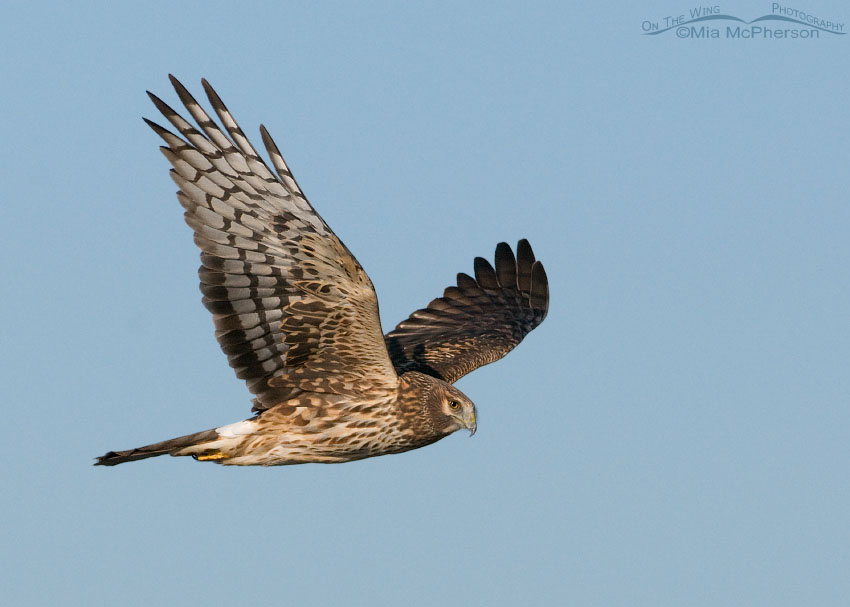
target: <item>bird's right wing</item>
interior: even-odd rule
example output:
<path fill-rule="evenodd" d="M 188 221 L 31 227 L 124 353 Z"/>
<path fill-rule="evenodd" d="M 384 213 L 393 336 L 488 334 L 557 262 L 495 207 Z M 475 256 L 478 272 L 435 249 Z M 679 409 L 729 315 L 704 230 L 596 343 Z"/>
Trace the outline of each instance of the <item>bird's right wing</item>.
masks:
<path fill-rule="evenodd" d="M 161 149 L 174 168 L 170 174 L 179 187 L 178 197 L 202 254 L 199 272 L 204 305 L 212 312 L 218 340 L 236 373 L 256 396 L 254 410 L 263 410 L 303 390 L 338 393 L 357 393 L 366 389 L 395 389 L 398 379 L 383 342 L 375 291 L 363 268 L 309 204 L 265 128 L 261 127 L 262 137 L 277 174 L 273 173 L 260 157 L 211 86 L 203 81 L 208 98 L 228 134 L 224 133 L 179 81 L 171 77 L 172 84 L 200 131 L 154 95 L 150 95 L 158 110 L 180 132 L 180 137 L 154 123 L 146 121 L 168 144 Z"/>
<path fill-rule="evenodd" d="M 516 258 L 508 243 L 501 243 L 496 247 L 495 270 L 483 257 L 474 258 L 475 278 L 463 273 L 457 275 L 457 286 L 448 287 L 441 298 L 433 300 L 426 308 L 418 310 L 384 337 L 396 372 L 418 371 L 453 383 L 466 374 L 479 367 L 502 358 L 546 317 L 549 302 L 548 281 L 542 264 L 536 260 L 527 239 L 518 242 Z"/>

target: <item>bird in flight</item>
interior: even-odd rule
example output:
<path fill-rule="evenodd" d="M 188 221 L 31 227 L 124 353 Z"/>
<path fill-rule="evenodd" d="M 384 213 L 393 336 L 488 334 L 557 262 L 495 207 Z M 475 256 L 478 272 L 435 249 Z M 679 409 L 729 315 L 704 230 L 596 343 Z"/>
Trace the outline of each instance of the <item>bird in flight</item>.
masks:
<path fill-rule="evenodd" d="M 376 293 L 369 277 L 350 251 L 309 204 L 264 125 L 259 128 L 274 171 L 263 161 L 210 84 L 201 81 L 223 131 L 175 77 L 169 78 L 197 128 L 152 93 L 147 94 L 177 134 L 147 119 L 148 125 L 166 142 L 161 150 L 173 167 L 170 173 L 179 188 L 177 195 L 201 252 L 200 283 L 204 304 L 213 315 L 217 340 L 235 371 L 254 395 L 251 419 L 125 451 L 109 451 L 94 464 L 109 466 L 166 454 L 226 465 L 284 465 L 304 463 L 336 463 L 401 452 L 429 445 L 464 427 L 474 434 L 477 428 L 475 404 L 452 384 L 474 369 L 502 358 L 545 318 L 548 308 L 548 281 L 527 240 L 519 240 L 515 253 L 505 242 L 495 248 L 495 267 L 479 256 L 474 259 L 474 277 L 458 273 L 456 284 L 383 336 Z"/>

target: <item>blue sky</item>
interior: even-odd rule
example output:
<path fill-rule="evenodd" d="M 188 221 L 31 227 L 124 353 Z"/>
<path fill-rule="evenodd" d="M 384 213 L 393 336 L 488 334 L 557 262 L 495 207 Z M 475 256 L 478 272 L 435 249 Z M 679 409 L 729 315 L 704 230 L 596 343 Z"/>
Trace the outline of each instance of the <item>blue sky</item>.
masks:
<path fill-rule="evenodd" d="M 850 594 L 850 279 L 850 210 L 847 193 L 850 36 L 823 33 L 817 40 L 699 39 L 642 35 L 641 23 L 686 13 L 696 5 L 664 1 L 651 10 L 624 3 L 572 6 L 559 3 L 304 3 L 92 4 L 44 3 L 6 8 L 1 28 L 4 237 L 0 240 L 6 296 L 0 300 L 0 384 L 5 405 L 0 586 L 10 605 L 280 604 L 530 605 L 843 605 Z M 157 116 L 144 90 L 177 104 L 166 75 L 173 72 L 200 98 L 200 77 L 208 78 L 254 140 L 260 121 L 269 128 L 310 200 L 371 274 L 387 329 L 438 294 L 479 255 L 491 257 L 497 242 L 529 238 L 551 281 L 549 318 L 505 359 L 464 378 L 458 386 L 479 405 L 479 431 L 472 440 L 460 433 L 423 450 L 344 465 L 237 470 L 168 457 L 109 469 L 91 467 L 93 456 L 243 419 L 250 409 L 249 393 L 226 365 L 197 289 L 198 257 L 155 136 L 140 119 Z M 841 2 L 811 2 L 793 7 L 850 26 L 850 9 Z M 772 11 L 770 2 L 720 6 L 722 12 L 750 20 Z"/>

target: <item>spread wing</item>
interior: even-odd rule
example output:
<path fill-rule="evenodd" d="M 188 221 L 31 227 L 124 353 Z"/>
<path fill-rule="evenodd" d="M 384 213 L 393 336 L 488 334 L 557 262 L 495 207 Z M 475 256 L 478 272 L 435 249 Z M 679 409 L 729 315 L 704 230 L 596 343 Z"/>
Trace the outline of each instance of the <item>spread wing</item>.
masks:
<path fill-rule="evenodd" d="M 443 297 L 433 300 L 426 308 L 418 310 L 384 337 L 393 363 L 399 374 L 411 370 L 425 373 L 452 383 L 474 369 L 502 358 L 545 318 L 548 310 L 548 281 L 542 265 L 535 257 L 527 240 L 520 240 L 515 257 L 509 245 L 501 243 L 496 247 L 495 270 L 484 258 L 478 257 L 474 260 L 475 278 L 462 273 L 457 275 L 457 286 L 445 289 Z"/>
<path fill-rule="evenodd" d="M 236 373 L 256 396 L 253 409 L 261 411 L 303 390 L 340 393 L 355 393 L 363 389 L 394 388 L 398 380 L 382 339 L 376 295 L 372 284 L 362 267 L 309 204 L 264 126 L 259 128 L 276 173 L 262 160 L 211 86 L 202 80 L 207 96 L 226 132 L 222 131 L 178 80 L 169 77 L 185 108 L 198 124 L 200 131 L 157 97 L 149 93 L 155 105 L 180 136 L 146 120 L 167 145 L 161 149 L 174 168 L 170 172 L 179 189 L 177 195 L 201 252 L 200 278 L 204 304 L 213 315 L 217 338 Z"/>

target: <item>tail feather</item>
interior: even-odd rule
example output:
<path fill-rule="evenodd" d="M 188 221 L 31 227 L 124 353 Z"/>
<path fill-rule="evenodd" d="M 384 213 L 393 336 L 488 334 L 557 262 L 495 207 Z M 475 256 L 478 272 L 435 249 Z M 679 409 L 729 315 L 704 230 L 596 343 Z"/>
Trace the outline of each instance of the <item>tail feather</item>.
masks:
<path fill-rule="evenodd" d="M 171 454 L 188 447 L 215 440 L 220 436 L 215 429 L 211 429 L 145 446 L 123 451 L 111 451 L 97 458 L 95 465 L 112 466 L 126 462 L 134 461 L 166 454 Z"/>

